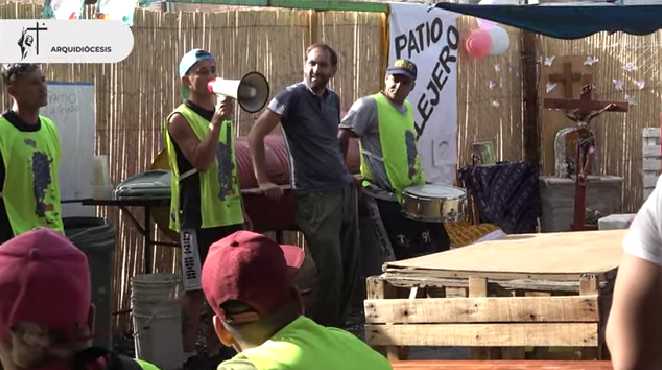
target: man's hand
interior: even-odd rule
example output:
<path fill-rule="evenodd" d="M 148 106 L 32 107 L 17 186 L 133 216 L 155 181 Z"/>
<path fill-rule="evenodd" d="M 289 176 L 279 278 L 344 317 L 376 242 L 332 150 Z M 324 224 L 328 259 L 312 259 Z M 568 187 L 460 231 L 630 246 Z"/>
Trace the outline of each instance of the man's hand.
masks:
<path fill-rule="evenodd" d="M 259 188 L 269 200 L 278 201 L 282 197 L 283 193 L 283 189 L 278 185 L 269 181 L 259 182 Z"/>
<path fill-rule="evenodd" d="M 234 113 L 234 99 L 227 96 L 223 98 L 219 98 L 218 105 L 217 103 L 216 109 L 211 121 L 212 125 L 217 126 L 224 120 L 232 120 Z"/>

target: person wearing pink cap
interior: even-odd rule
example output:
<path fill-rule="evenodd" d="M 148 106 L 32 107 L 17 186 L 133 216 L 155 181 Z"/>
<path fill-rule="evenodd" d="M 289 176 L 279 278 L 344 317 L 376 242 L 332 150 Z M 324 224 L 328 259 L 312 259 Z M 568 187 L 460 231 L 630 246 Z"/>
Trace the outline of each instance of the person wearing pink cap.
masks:
<path fill-rule="evenodd" d="M 154 366 L 140 360 L 135 360 L 98 347 L 91 347 L 93 314 L 90 275 L 87 257 L 64 236 L 47 228 L 40 228 L 22 234 L 5 242 L 0 249 L 0 362 L 4 370 L 29 370 L 33 369 L 48 370 L 159 370 Z"/>
<path fill-rule="evenodd" d="M 186 100 L 167 117 L 164 124 L 163 134 L 171 175 L 170 229 L 180 232 L 181 241 L 183 278 L 186 297 L 184 308 L 183 345 L 188 365 L 195 367 L 193 361 L 201 358 L 195 354 L 195 342 L 204 301 L 200 283 L 200 271 L 210 245 L 215 241 L 242 228 L 244 222 L 234 144 L 232 121 L 234 110 L 234 101 L 229 98 L 223 100 L 216 106 L 216 96 L 208 89 L 208 84 L 216 79 L 217 74 L 215 57 L 209 52 L 201 49 L 193 49 L 184 54 L 179 65 L 179 74 Z M 218 343 L 207 340 L 207 352 L 212 352 L 218 348 Z"/>
<path fill-rule="evenodd" d="M 293 246 L 282 246 L 266 236 L 248 231 L 239 231 L 214 243 L 203 266 L 202 285 L 206 298 L 214 312 L 213 323 L 218 338 L 224 345 L 233 347 L 238 353 L 235 357 L 220 364 L 217 370 L 244 370 L 281 369 L 296 370 L 300 369 L 331 370 L 386 370 L 392 368 L 387 360 L 352 334 L 340 329 L 322 326 L 303 316 L 301 299 L 292 281 L 304 260 L 304 250 Z"/>

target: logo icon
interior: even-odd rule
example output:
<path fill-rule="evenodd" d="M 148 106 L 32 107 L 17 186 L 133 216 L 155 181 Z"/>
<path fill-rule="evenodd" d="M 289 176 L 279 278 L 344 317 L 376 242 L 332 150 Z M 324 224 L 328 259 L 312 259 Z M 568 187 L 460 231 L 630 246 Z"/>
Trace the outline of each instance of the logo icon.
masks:
<path fill-rule="evenodd" d="M 44 22 L 40 25 L 37 21 L 35 27 L 24 27 L 20 38 L 17 43 L 21 51 L 21 61 L 25 60 L 28 54 L 28 52 L 34 45 L 36 50 L 36 55 L 39 55 L 39 32 L 47 30 Z M 33 36 L 31 31 L 34 31 L 34 36 Z"/>
<path fill-rule="evenodd" d="M 0 40 L 4 40 L 2 36 L 9 35 L 9 43 L 15 46 L 0 48 L 0 63 L 115 63 L 123 60 L 130 54 L 134 44 L 133 34 L 130 27 L 120 21 L 37 19 L 24 19 L 14 20 L 0 19 Z"/>

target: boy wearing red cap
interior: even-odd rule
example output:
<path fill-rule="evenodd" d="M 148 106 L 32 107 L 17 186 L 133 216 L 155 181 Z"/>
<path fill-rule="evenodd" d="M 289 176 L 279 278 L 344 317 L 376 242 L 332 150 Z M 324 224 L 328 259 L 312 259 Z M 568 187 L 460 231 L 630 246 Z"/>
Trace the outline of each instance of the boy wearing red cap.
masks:
<path fill-rule="evenodd" d="M 90 274 L 87 257 L 64 236 L 48 229 L 43 228 L 24 233 L 5 242 L 0 249 L 0 362 L 4 370 L 82 370 L 86 369 L 103 370 L 159 370 L 154 366 L 140 360 L 134 360 L 97 347 L 91 347 L 93 314 L 91 299 Z"/>
<path fill-rule="evenodd" d="M 302 305 L 297 291 L 291 282 L 304 261 L 304 252 L 295 246 L 282 246 L 265 236 L 247 231 L 239 231 L 214 243 L 203 266 L 202 283 L 204 294 L 215 313 L 213 325 L 222 344 L 234 347 L 239 353 L 233 358 L 220 364 L 218 370 L 306 369 L 327 370 L 386 370 L 392 368 L 386 359 L 350 333 L 343 330 L 319 325 L 302 315 Z"/>

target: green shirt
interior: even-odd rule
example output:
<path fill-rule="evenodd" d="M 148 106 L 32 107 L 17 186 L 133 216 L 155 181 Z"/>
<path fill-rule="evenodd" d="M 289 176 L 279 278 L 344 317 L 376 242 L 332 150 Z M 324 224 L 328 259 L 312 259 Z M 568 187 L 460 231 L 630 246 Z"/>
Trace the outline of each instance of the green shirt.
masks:
<path fill-rule="evenodd" d="M 276 333 L 268 340 L 259 346 L 245 350 L 240 353 L 233 358 L 220 364 L 216 370 L 335 370 L 339 369 L 348 370 L 392 370 L 389 362 L 382 356 L 349 332 L 335 328 L 322 326 L 303 316 L 301 316 Z"/>

